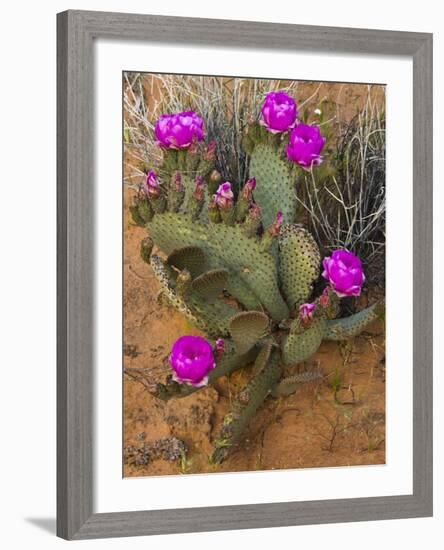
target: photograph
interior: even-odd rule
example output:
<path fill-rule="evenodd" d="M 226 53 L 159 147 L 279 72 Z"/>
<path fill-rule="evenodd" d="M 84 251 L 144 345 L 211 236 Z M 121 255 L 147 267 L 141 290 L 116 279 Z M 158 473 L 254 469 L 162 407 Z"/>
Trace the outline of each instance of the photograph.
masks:
<path fill-rule="evenodd" d="M 123 477 L 206 474 L 385 464 L 385 283 L 386 147 L 385 86 L 380 84 L 264 79 L 224 76 L 122 72 L 123 213 L 122 221 L 123 247 Z"/>

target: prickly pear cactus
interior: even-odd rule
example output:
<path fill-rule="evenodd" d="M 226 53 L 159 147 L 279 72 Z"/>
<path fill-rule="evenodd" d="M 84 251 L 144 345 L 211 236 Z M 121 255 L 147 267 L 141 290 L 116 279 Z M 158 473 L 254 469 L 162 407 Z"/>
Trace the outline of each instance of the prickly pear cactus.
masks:
<path fill-rule="evenodd" d="M 221 462 L 242 440 L 242 435 L 252 416 L 268 396 L 290 395 L 305 383 L 322 378 L 321 370 L 308 371 L 286 378 L 282 378 L 283 368 L 305 362 L 317 351 L 323 340 L 341 340 L 354 337 L 382 314 L 382 306 L 376 304 L 347 318 L 336 319 L 339 299 L 344 296 L 359 294 L 364 280 L 359 260 L 347 251 L 337 251 L 324 260 L 323 277 L 328 281 L 322 295 L 313 298 L 313 287 L 321 272 L 321 255 L 315 240 L 297 221 L 297 181 L 307 162 L 293 133 L 302 130 L 297 126 L 292 130 L 289 146 L 287 131 L 276 132 L 262 120 L 262 125 L 252 123 L 243 139 L 244 149 L 250 157 L 250 180 L 241 183 L 236 197 L 230 183 L 221 181 L 221 176 L 215 169 L 215 144 L 205 145 L 200 137 L 181 147 L 161 134 L 164 144 L 162 165 L 147 175 L 147 180 L 130 209 L 135 223 L 146 228 L 148 236 L 141 242 L 141 256 L 151 267 L 160 284 L 159 303 L 176 309 L 209 337 L 214 348 L 215 363 L 204 381 L 209 384 L 237 369 L 253 364 L 251 380 L 236 398 L 232 411 L 225 418 L 221 432 L 214 442 L 213 462 Z M 165 383 L 157 385 L 155 395 L 161 399 L 181 398 L 199 390 L 201 385 L 188 383 L 171 375 Z M 322 159 L 311 145 L 309 160 L 312 168 Z M 152 253 L 154 244 L 159 252 Z"/>

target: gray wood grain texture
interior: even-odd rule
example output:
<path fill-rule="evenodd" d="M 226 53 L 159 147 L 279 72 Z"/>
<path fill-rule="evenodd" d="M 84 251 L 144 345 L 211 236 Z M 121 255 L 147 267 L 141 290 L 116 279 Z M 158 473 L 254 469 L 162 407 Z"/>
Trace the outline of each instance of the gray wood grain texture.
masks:
<path fill-rule="evenodd" d="M 95 538 L 255 528 L 430 516 L 433 510 L 432 439 L 432 199 L 432 34 L 423 33 L 323 27 L 99 12 L 67 11 L 57 15 L 58 78 L 58 167 L 58 262 L 57 441 L 57 534 L 67 540 Z M 96 38 L 130 39 L 164 43 L 200 44 L 272 49 L 410 56 L 413 60 L 414 109 L 413 117 L 414 131 L 413 161 L 414 179 L 414 324 L 412 332 L 414 354 L 413 395 L 414 410 L 413 427 L 413 495 L 348 499 L 95 514 L 93 508 L 93 421 L 94 347 L 93 332 L 94 278 L 93 91 L 93 45 Z"/>

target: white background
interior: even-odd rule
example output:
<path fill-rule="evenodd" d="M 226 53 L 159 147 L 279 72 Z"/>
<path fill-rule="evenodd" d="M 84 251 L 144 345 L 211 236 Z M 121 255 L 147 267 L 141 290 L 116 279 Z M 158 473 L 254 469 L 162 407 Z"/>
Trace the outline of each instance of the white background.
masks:
<path fill-rule="evenodd" d="M 283 22 L 435 32 L 435 211 L 443 213 L 443 194 L 439 187 L 444 165 L 441 152 L 443 147 L 443 109 L 439 101 L 444 89 L 442 25 L 438 13 L 440 3 L 435 0 L 395 2 L 376 0 L 369 2 L 319 0 L 315 3 L 297 3 L 292 0 L 281 0 L 278 4 L 240 1 L 204 2 L 171 0 L 167 3 L 132 1 L 78 1 L 74 4 L 48 0 L 44 2 L 17 2 L 2 6 L 1 56 L 3 69 L 1 86 L 2 126 L 2 198 L 1 202 L 2 284 L 2 389 L 0 400 L 2 426 L 1 483 L 2 519 L 1 541 L 4 548 L 57 548 L 67 543 L 54 538 L 55 494 L 55 83 L 55 12 L 69 8 L 124 11 Z M 435 377 L 435 518 L 382 522 L 180 535 L 122 540 L 93 541 L 78 543 L 84 548 L 112 548 L 145 547 L 149 544 L 156 548 L 225 548 L 229 545 L 263 548 L 273 545 L 337 549 L 351 546 L 366 549 L 397 547 L 412 549 L 426 545 L 432 550 L 442 548 L 444 524 L 442 510 L 444 494 L 438 462 L 443 462 L 442 439 L 438 437 L 438 425 L 442 434 L 443 409 L 438 400 L 443 388 L 443 376 L 437 367 Z M 443 289 L 437 276 L 435 342 L 442 330 Z M 441 242 L 436 239 L 435 252 L 436 273 L 442 273 L 443 269 Z M 435 235 L 443 232 L 442 217 L 436 220 Z M 436 347 L 436 363 L 438 368 L 444 356 Z"/>

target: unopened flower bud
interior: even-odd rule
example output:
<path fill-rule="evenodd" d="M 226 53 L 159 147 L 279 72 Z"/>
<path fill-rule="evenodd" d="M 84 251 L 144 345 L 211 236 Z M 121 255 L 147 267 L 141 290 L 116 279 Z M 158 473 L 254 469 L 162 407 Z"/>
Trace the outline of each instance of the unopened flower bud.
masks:
<path fill-rule="evenodd" d="M 216 152 L 217 144 L 216 140 L 214 140 L 209 143 L 205 152 L 203 156 L 204 160 L 208 161 L 212 161 L 214 160 L 216 156 Z"/>
<path fill-rule="evenodd" d="M 160 195 L 160 186 L 159 182 L 158 177 L 155 171 L 151 170 L 148 174 L 145 182 L 143 186 L 144 191 L 148 197 L 155 198 Z"/>
<path fill-rule="evenodd" d="M 309 323 L 313 318 L 314 313 L 316 309 L 316 304 L 308 303 L 304 303 L 306 304 L 302 304 L 299 308 L 299 314 L 300 318 L 303 323 Z"/>
<path fill-rule="evenodd" d="M 174 181 L 173 181 L 175 189 L 179 193 L 183 191 L 182 175 L 180 171 L 176 171 L 174 175 Z"/>
<path fill-rule="evenodd" d="M 244 200 L 250 201 L 252 198 L 252 194 L 254 190 L 256 187 L 256 178 L 252 177 L 246 183 L 242 191 L 241 196 Z"/>
<path fill-rule="evenodd" d="M 222 209 L 228 209 L 233 206 L 233 202 L 234 196 L 232 191 L 230 182 L 226 182 L 221 184 L 218 189 L 216 193 L 215 198 L 217 205 Z"/>
<path fill-rule="evenodd" d="M 262 212 L 261 208 L 257 203 L 253 202 L 250 206 L 249 212 L 249 216 L 253 219 L 258 220 L 260 220 L 262 216 Z"/>
<path fill-rule="evenodd" d="M 280 231 L 283 221 L 283 214 L 280 210 L 276 215 L 276 219 L 274 223 L 270 228 L 269 231 L 272 237 L 276 237 L 279 235 Z"/>
<path fill-rule="evenodd" d="M 324 290 L 319 298 L 319 303 L 323 308 L 328 307 L 328 306 L 330 302 L 330 295 L 329 297 L 330 291 L 330 287 L 327 286 Z"/>
<path fill-rule="evenodd" d="M 195 189 L 193 193 L 193 197 L 198 201 L 203 201 L 204 199 L 205 193 L 205 189 L 206 185 L 202 176 L 197 176 L 195 182 L 196 182 Z"/>
<path fill-rule="evenodd" d="M 221 338 L 220 338 L 216 340 L 215 349 L 216 347 L 216 354 L 217 358 L 220 358 L 225 352 L 225 340 Z"/>

